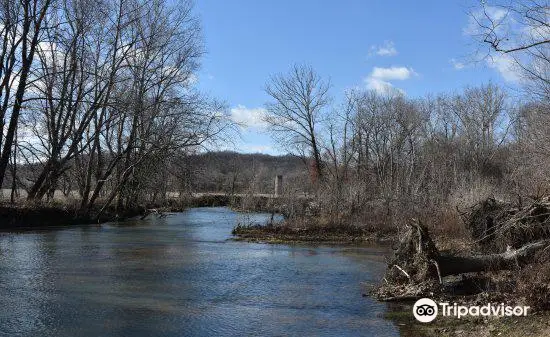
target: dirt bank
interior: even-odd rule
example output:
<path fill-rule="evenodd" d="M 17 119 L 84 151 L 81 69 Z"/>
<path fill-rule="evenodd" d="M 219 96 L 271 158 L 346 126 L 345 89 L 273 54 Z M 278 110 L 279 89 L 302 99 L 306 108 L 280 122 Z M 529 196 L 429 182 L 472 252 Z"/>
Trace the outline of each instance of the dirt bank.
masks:
<path fill-rule="evenodd" d="M 77 224 L 91 224 L 124 219 L 145 214 L 146 210 L 145 208 L 138 207 L 121 211 L 117 211 L 112 208 L 105 210 L 98 216 L 99 209 L 94 210 L 86 215 L 80 214 L 76 209 L 66 205 L 16 205 L 0 205 L 0 229 L 13 230 L 18 230 L 33 229 L 46 227 L 72 225 Z"/>

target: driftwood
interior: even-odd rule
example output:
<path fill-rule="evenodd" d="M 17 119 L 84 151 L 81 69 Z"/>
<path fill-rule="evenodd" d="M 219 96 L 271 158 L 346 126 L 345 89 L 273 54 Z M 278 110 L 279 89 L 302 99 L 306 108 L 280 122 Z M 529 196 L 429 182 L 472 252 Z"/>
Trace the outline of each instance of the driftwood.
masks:
<path fill-rule="evenodd" d="M 440 270 L 441 276 L 457 275 L 465 273 L 476 272 L 504 270 L 514 269 L 530 263 L 537 254 L 550 246 L 550 240 L 543 240 L 533 243 L 527 244 L 518 249 L 508 251 L 498 254 L 492 254 L 472 256 L 439 255 L 437 260 Z"/>

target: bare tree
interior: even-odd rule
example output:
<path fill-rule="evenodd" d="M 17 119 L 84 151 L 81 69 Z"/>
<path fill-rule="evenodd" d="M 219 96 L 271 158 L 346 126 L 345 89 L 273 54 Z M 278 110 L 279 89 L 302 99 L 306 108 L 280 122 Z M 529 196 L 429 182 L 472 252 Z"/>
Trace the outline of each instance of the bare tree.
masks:
<path fill-rule="evenodd" d="M 271 78 L 265 89 L 273 101 L 267 104 L 267 114 L 266 121 L 270 124 L 274 137 L 290 148 L 296 150 L 305 158 L 309 156 L 313 159 L 313 176 L 321 178 L 323 174 L 323 164 L 321 154 L 321 148 L 319 140 L 320 124 L 324 119 L 324 110 L 329 103 L 328 91 L 330 86 L 328 82 L 323 81 L 319 75 L 310 66 L 302 65 L 294 65 L 287 75 L 276 75 Z"/>
<path fill-rule="evenodd" d="M 69 167 L 70 161 L 88 148 L 80 144 L 90 144 L 102 129 L 101 123 L 105 123 L 105 109 L 112 103 L 111 96 L 128 52 L 137 41 L 124 38 L 125 32 L 123 28 L 131 22 L 133 15 L 125 7 L 128 1 L 113 2 L 107 7 L 103 1 L 90 1 L 84 2 L 64 0 L 63 10 L 58 11 L 55 22 L 46 31 L 45 40 L 37 51 L 40 63 L 33 71 L 34 82 L 28 104 L 30 110 L 24 121 L 26 127 L 34 133 L 33 141 L 26 142 L 25 147 L 34 160 L 42 163 L 40 171 L 29 189 L 28 198 L 40 200 L 48 191 L 56 189 L 58 179 Z M 91 122 L 102 121 L 91 127 Z"/>
<path fill-rule="evenodd" d="M 82 209 L 89 211 L 104 191 L 104 208 L 114 202 L 119 210 L 134 206 L 151 194 L 155 199 L 164 197 L 154 193 L 159 185 L 158 181 L 166 171 L 157 163 L 168 163 L 171 156 L 199 147 L 222 136 L 231 126 L 224 113 L 225 105 L 199 94 L 192 89 L 194 72 L 198 69 L 198 59 L 203 53 L 198 22 L 193 14 L 191 2 L 182 2 L 175 6 L 169 6 L 164 1 L 142 2 L 136 10 L 137 17 L 131 24 L 132 39 L 136 41 L 125 60 L 121 81 L 117 84 L 113 93 L 113 103 L 107 107 L 104 123 L 94 122 L 93 130 L 101 127 L 101 131 L 85 154 L 77 159 L 87 163 L 87 169 L 82 177 Z"/>
<path fill-rule="evenodd" d="M 456 95 L 452 100 L 448 108 L 455 114 L 459 121 L 458 128 L 458 133 L 464 143 L 464 149 L 467 153 L 466 157 L 469 161 L 473 161 L 476 169 L 480 170 L 488 164 L 495 154 L 498 149 L 507 139 L 513 119 L 512 116 L 508 115 L 510 108 L 507 103 L 506 94 L 502 89 L 493 84 L 479 87 L 465 89 L 463 94 Z"/>
<path fill-rule="evenodd" d="M 477 27 L 470 30 L 472 34 L 480 44 L 486 44 L 490 49 L 487 53 L 487 57 L 502 57 L 503 61 L 513 63 L 524 76 L 532 93 L 543 99 L 548 99 L 550 95 L 550 5 L 547 0 L 503 1 L 496 0 L 494 1 L 481 1 L 479 7 L 474 9 L 470 12 L 471 19 Z"/>

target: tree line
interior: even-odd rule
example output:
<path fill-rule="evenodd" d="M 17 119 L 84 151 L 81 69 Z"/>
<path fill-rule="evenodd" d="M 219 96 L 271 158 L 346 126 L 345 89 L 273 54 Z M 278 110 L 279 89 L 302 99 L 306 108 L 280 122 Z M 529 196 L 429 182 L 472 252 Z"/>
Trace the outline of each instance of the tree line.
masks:
<path fill-rule="evenodd" d="M 492 83 L 476 87 L 469 87 L 460 92 L 411 99 L 396 89 L 380 92 L 358 89 L 348 91 L 343 104 L 334 112 L 329 113 L 314 103 L 320 101 L 308 87 L 311 78 L 318 76 L 309 66 L 296 66 L 286 79 L 294 84 L 281 89 L 289 91 L 273 98 L 276 108 L 268 107 L 268 119 L 272 124 L 272 132 L 285 141 L 283 145 L 298 155 L 302 154 L 309 161 L 310 183 L 315 191 L 320 209 L 335 217 L 345 214 L 372 217 L 374 209 L 389 220 L 395 215 L 431 210 L 458 202 L 465 202 L 495 194 L 517 196 L 533 193 L 548 193 L 548 177 L 546 171 L 549 164 L 550 152 L 548 141 L 550 122 L 550 106 L 544 101 L 518 101 L 504 89 Z M 301 88 L 305 89 L 297 95 L 295 104 L 280 100 L 280 95 L 297 93 Z"/>
<path fill-rule="evenodd" d="M 271 130 L 288 150 L 309 160 L 310 183 L 316 191 L 319 208 L 333 216 L 369 212 L 374 208 L 386 215 L 394 214 L 397 209 L 422 209 L 428 206 L 441 205 L 455 192 L 486 184 L 502 184 L 511 167 L 508 160 L 513 147 L 523 141 L 523 134 L 531 134 L 530 130 L 520 130 L 516 121 L 521 117 L 504 90 L 493 84 L 472 88 L 466 88 L 463 92 L 418 98 L 409 98 L 396 89 L 383 92 L 359 89 L 354 89 L 347 92 L 343 103 L 333 112 L 317 102 L 328 101 L 328 97 L 314 97 L 318 92 L 307 87 L 318 76 L 311 67 L 297 65 L 284 79 L 291 84 L 280 88 L 268 110 L 267 121 L 271 123 Z M 521 110 L 525 116 L 540 105 L 532 105 Z M 291 99 L 283 101 L 282 96 L 297 94 Z M 532 123 L 524 123 L 525 128 L 533 128 Z"/>
<path fill-rule="evenodd" d="M 487 196 L 519 199 L 523 196 L 550 193 L 547 170 L 550 164 L 550 97 L 549 93 L 550 53 L 548 4 L 533 1 L 513 3 L 483 2 L 469 13 L 475 26 L 472 35 L 479 45 L 483 61 L 493 62 L 496 57 L 504 58 L 520 79 L 522 92 L 515 92 L 491 83 L 454 92 L 411 98 L 399 90 L 389 87 L 381 91 L 371 91 L 359 88 L 347 91 L 343 102 L 336 107 L 331 104 L 330 83 L 307 64 L 296 64 L 287 73 L 275 75 L 268 80 L 265 91 L 271 99 L 267 106 L 266 120 L 275 139 L 287 150 L 307 160 L 313 194 L 319 214 L 325 216 L 332 224 L 395 223 L 410 216 L 423 216 L 433 222 L 444 222 L 449 218 L 458 219 L 455 208 L 471 204 Z"/>

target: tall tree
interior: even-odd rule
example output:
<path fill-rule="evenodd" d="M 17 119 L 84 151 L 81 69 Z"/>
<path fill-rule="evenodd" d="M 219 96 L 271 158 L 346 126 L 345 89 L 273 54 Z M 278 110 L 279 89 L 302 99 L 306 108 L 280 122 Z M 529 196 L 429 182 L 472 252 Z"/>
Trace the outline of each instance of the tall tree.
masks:
<path fill-rule="evenodd" d="M 324 110 L 329 103 L 329 82 L 323 81 L 310 65 L 294 65 L 288 74 L 272 76 L 265 89 L 273 101 L 267 104 L 267 112 L 266 121 L 270 126 L 275 138 L 288 147 L 299 152 L 304 158 L 310 156 L 313 161 L 312 175 L 316 178 L 323 177 L 323 165 L 319 138 L 320 124 L 324 119 Z"/>

